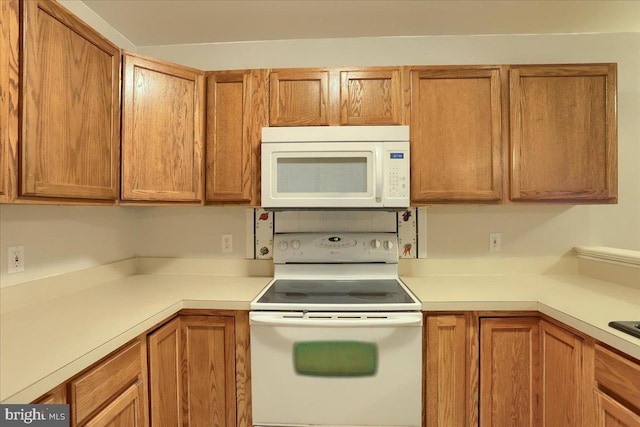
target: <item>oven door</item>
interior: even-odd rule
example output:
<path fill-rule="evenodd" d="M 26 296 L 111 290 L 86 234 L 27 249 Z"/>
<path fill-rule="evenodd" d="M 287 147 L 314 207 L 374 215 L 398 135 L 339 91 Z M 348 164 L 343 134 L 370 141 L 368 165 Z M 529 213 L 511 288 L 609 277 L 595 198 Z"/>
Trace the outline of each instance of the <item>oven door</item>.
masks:
<path fill-rule="evenodd" d="M 422 374 L 422 316 L 420 312 L 402 313 L 330 313 L 250 312 L 253 425 L 258 426 L 311 425 L 322 426 L 421 426 Z"/>

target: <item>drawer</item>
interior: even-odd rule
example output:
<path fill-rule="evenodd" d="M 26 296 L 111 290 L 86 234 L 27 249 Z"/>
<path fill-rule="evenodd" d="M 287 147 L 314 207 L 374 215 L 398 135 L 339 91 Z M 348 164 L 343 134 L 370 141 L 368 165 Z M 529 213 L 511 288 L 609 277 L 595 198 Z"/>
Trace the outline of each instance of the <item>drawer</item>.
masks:
<path fill-rule="evenodd" d="M 638 363 L 621 356 L 602 346 L 596 344 L 595 353 L 595 378 L 600 388 L 604 388 L 609 392 L 632 405 L 636 408 L 640 410 L 640 366 Z"/>
<path fill-rule="evenodd" d="M 106 404 L 112 399 L 124 391 L 128 386 L 142 378 L 142 369 L 143 348 L 140 341 L 135 341 L 117 353 L 109 357 L 86 373 L 71 381 L 72 408 L 75 408 L 75 420 L 77 424 L 81 424 L 95 411 Z"/>

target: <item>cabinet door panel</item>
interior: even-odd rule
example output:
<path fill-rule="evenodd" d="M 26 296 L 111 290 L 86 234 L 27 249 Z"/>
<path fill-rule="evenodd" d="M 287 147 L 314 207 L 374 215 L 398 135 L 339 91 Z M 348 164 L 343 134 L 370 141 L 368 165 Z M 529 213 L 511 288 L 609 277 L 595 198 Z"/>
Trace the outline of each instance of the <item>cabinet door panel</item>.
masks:
<path fill-rule="evenodd" d="M 478 373 L 477 345 L 471 347 L 469 343 L 477 340 L 477 333 L 470 334 L 473 330 L 477 330 L 477 324 L 470 322 L 471 316 L 459 315 L 432 315 L 426 316 L 426 325 L 424 342 L 425 352 L 425 364 L 424 381 L 425 385 L 424 400 L 424 412 L 425 416 L 424 425 L 428 427 L 435 426 L 447 427 L 477 425 L 477 383 L 474 379 Z M 476 350 L 474 354 L 472 347 Z"/>
<path fill-rule="evenodd" d="M 252 116 L 252 78 L 250 71 L 234 73 L 216 73 L 208 75 L 207 88 L 207 106 L 206 195 L 207 201 L 217 201 L 250 202 L 252 198 L 252 189 L 255 184 L 254 176 L 260 176 L 254 170 L 256 165 L 252 165 L 251 122 Z"/>
<path fill-rule="evenodd" d="M 513 67 L 510 72 L 511 156 L 511 199 L 516 200 L 615 200 L 617 196 L 617 131 L 616 108 L 616 64 L 549 66 L 523 66 Z"/>
<path fill-rule="evenodd" d="M 122 394 L 117 397 L 94 417 L 83 426 L 88 427 L 141 427 L 149 425 L 145 419 L 144 406 L 142 402 L 144 398 L 144 389 L 141 383 L 131 384 Z"/>
<path fill-rule="evenodd" d="M 146 59 L 132 55 L 125 55 L 123 133 L 123 175 L 122 200 L 196 202 L 202 200 L 202 178 L 203 148 L 202 121 L 204 94 L 204 78 L 202 73 L 192 69 Z"/>
<path fill-rule="evenodd" d="M 0 121 L 2 130 L 0 134 L 0 203 L 6 203 L 12 201 L 17 192 L 17 158 L 18 136 L 18 98 L 19 90 L 18 86 L 19 66 L 18 62 L 19 4 L 18 0 L 6 0 L 0 2 L 0 20 L 2 24 L 0 28 Z"/>
<path fill-rule="evenodd" d="M 270 73 L 270 110 L 269 114 L 271 126 L 320 125 L 329 125 L 329 71 L 278 70 Z"/>
<path fill-rule="evenodd" d="M 583 392 L 584 388 L 583 359 L 583 343 L 580 338 L 546 321 L 540 321 L 540 332 L 541 388 L 542 405 L 541 410 L 542 424 L 547 426 L 564 425 L 583 426 Z"/>
<path fill-rule="evenodd" d="M 411 196 L 412 203 L 467 201 L 496 201 L 501 199 L 502 176 L 502 122 L 500 69 L 496 68 L 481 69 L 435 69 L 415 70 L 411 72 Z"/>
<path fill-rule="evenodd" d="M 640 416 L 625 407 L 610 397 L 599 391 L 594 391 L 596 400 L 597 422 L 597 427 L 640 427 Z"/>
<path fill-rule="evenodd" d="M 149 335 L 148 340 L 149 364 L 149 378 L 151 425 L 159 427 L 164 426 L 183 426 L 182 415 L 182 394 L 183 380 L 181 362 L 181 338 L 180 317 L 171 321 L 160 329 Z"/>
<path fill-rule="evenodd" d="M 119 90 L 120 50 L 53 1 L 35 0 L 24 2 L 24 26 L 26 30 L 23 48 L 23 67 L 22 168 L 22 195 L 95 199 L 114 199 L 118 196 L 120 131 Z"/>
<path fill-rule="evenodd" d="M 186 397 L 188 412 L 184 418 L 189 426 L 221 426 L 232 427 L 236 425 L 236 389 L 235 378 L 234 323 L 233 317 L 201 316 L 184 316 L 182 326 L 182 334 L 184 341 L 183 366 L 187 366 Z"/>
<path fill-rule="evenodd" d="M 487 426 L 515 425 L 520 426 L 535 426 L 538 396 L 537 362 L 538 346 L 538 318 L 487 318 L 480 320 L 480 425 Z"/>
<path fill-rule="evenodd" d="M 342 125 L 390 125 L 402 123 L 401 83 L 399 70 L 390 70 L 364 71 L 341 71 L 341 110 L 340 121 Z"/>

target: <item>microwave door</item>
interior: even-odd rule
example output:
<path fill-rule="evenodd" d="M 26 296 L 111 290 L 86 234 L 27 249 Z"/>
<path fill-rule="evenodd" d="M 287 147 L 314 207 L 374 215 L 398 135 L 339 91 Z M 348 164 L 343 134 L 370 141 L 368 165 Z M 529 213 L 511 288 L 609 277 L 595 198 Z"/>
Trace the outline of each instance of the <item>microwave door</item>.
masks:
<path fill-rule="evenodd" d="M 263 179 L 263 207 L 344 207 L 365 208 L 378 206 L 382 199 L 380 191 L 382 180 L 381 171 L 376 170 L 377 157 L 382 155 L 375 150 L 361 150 L 353 149 L 336 150 L 334 143 L 330 150 L 315 143 L 313 149 L 291 150 L 291 144 L 286 144 L 283 150 L 272 150 L 267 160 L 268 179 Z M 268 144 L 273 147 L 278 144 Z"/>

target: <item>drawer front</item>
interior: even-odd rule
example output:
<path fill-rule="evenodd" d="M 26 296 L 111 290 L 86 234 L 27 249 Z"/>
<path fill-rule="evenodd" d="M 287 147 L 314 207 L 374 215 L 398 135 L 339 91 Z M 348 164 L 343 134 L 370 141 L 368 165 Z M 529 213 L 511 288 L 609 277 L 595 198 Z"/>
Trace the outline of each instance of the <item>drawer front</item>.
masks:
<path fill-rule="evenodd" d="M 640 365 L 609 350 L 597 344 L 595 351 L 595 378 L 600 387 L 608 390 L 635 407 L 640 410 Z"/>
<path fill-rule="evenodd" d="M 142 346 L 140 342 L 136 341 L 95 367 L 85 374 L 71 382 L 72 407 L 75 408 L 75 423 L 80 424 L 97 409 L 104 405 L 124 390 L 131 384 L 142 378 Z"/>

